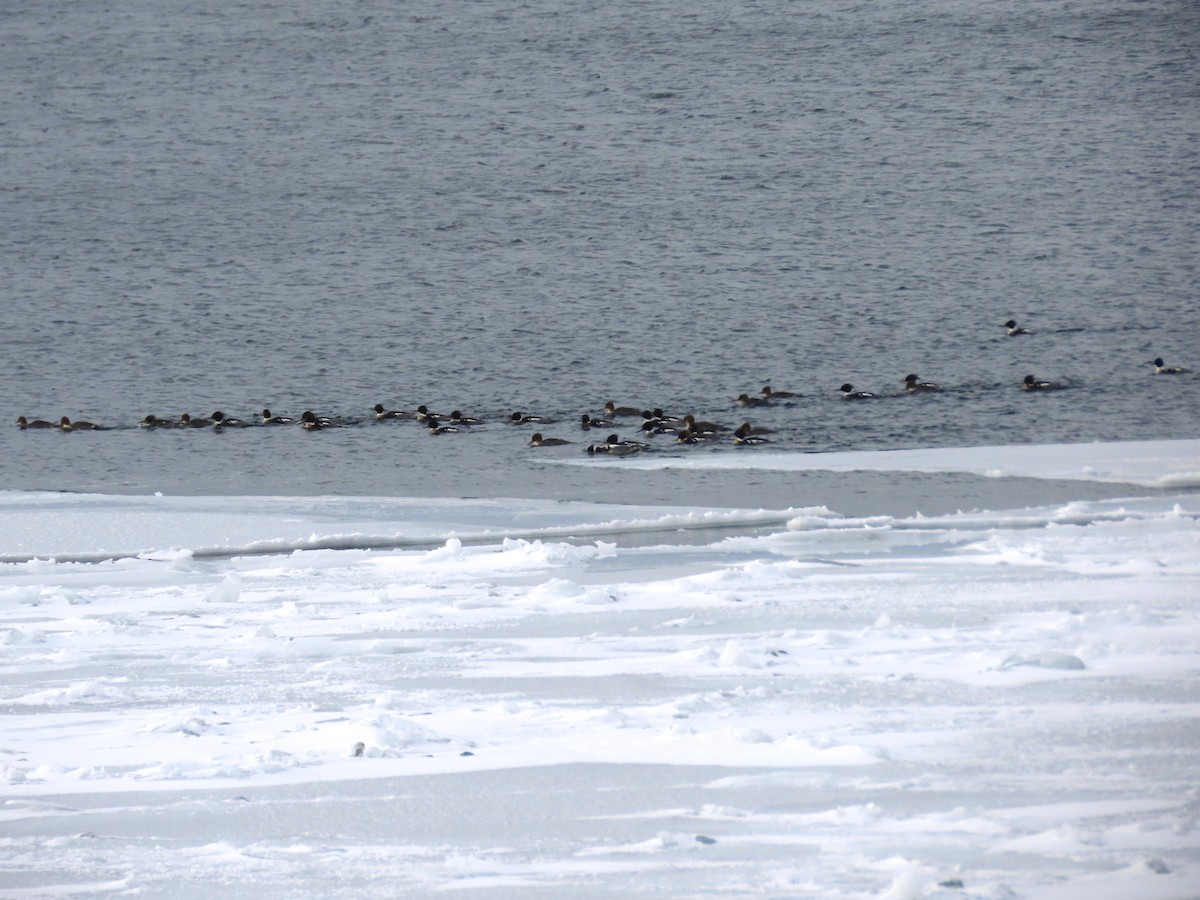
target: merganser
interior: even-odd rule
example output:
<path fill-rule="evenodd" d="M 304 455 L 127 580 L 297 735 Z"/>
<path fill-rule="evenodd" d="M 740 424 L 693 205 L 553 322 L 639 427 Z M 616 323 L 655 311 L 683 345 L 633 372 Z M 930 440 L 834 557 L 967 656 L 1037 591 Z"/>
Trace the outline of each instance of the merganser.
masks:
<path fill-rule="evenodd" d="M 102 430 L 102 426 L 86 421 L 81 421 L 71 422 L 68 417 L 64 416 L 60 418 L 59 427 L 62 431 L 91 430 Z"/>
<path fill-rule="evenodd" d="M 617 433 L 609 435 L 603 442 L 589 445 L 587 449 L 588 454 L 603 453 L 615 455 L 627 455 L 644 449 L 649 446 L 641 442 L 630 440 L 621 440 Z"/>
<path fill-rule="evenodd" d="M 281 416 L 273 416 L 268 408 L 262 411 L 262 425 L 279 425 L 290 424 L 294 421 L 291 417 Z"/>
<path fill-rule="evenodd" d="M 242 420 L 232 417 L 226 417 L 221 411 L 215 411 L 210 418 L 212 419 L 214 427 L 218 429 L 225 427 L 245 427 L 248 423 Z"/>
<path fill-rule="evenodd" d="M 332 419 L 328 417 L 318 417 L 310 410 L 306 410 L 302 415 L 300 419 L 300 423 L 303 428 L 307 430 L 320 430 L 325 428 L 332 427 L 334 423 Z"/>
<path fill-rule="evenodd" d="M 586 413 L 581 416 L 581 426 L 583 429 L 612 427 L 613 421 L 599 418 L 592 418 Z"/>
<path fill-rule="evenodd" d="M 450 415 L 449 420 L 452 425 L 464 425 L 468 426 L 482 423 L 482 420 L 476 417 L 466 416 L 459 410 L 454 410 Z"/>
<path fill-rule="evenodd" d="M 917 374 L 908 374 L 904 380 L 906 390 L 911 393 L 934 392 L 941 392 L 942 388 L 936 384 L 927 382 L 919 382 Z"/>
<path fill-rule="evenodd" d="M 614 401 L 610 400 L 605 404 L 604 411 L 608 416 L 617 417 L 640 416 L 643 411 L 639 409 L 625 406 L 619 407 L 615 405 Z"/>
<path fill-rule="evenodd" d="M 744 422 L 734 433 L 735 437 L 742 437 L 754 435 L 761 435 L 775 433 L 775 430 L 764 426 L 754 426 L 749 422 Z"/>
<path fill-rule="evenodd" d="M 433 416 L 429 416 L 424 420 L 428 431 L 432 435 L 438 435 L 450 433 L 459 433 L 460 429 L 453 425 L 441 425 L 439 420 Z"/>
<path fill-rule="evenodd" d="M 1159 357 L 1154 360 L 1155 374 L 1182 374 L 1189 373 L 1190 369 L 1184 367 L 1170 366 L 1165 366 L 1163 358 Z"/>
<path fill-rule="evenodd" d="M 702 442 L 716 441 L 720 439 L 719 433 L 715 431 L 697 431 L 690 427 L 687 427 L 677 433 L 677 442 L 687 444 L 696 444 Z"/>
<path fill-rule="evenodd" d="M 752 397 L 746 393 L 742 393 L 737 397 L 735 401 L 738 405 L 745 406 L 765 406 L 769 405 L 769 401 L 764 397 Z"/>
<path fill-rule="evenodd" d="M 684 416 L 683 422 L 686 430 L 690 430 L 698 434 L 715 433 L 726 430 L 726 427 L 713 422 L 703 421 L 697 421 L 693 414 L 688 414 Z"/>
<path fill-rule="evenodd" d="M 1033 391 L 1054 390 L 1062 388 L 1062 384 L 1058 382 L 1040 381 L 1036 379 L 1033 375 L 1027 375 L 1022 382 L 1022 389 L 1026 391 Z"/>
<path fill-rule="evenodd" d="M 1033 332 L 1018 326 L 1015 320 L 1010 319 L 1005 324 L 1008 336 L 1032 335 Z"/>
<path fill-rule="evenodd" d="M 565 445 L 572 443 L 569 440 L 557 438 L 546 438 L 539 432 L 533 434 L 528 444 L 533 447 L 544 447 Z"/>
<path fill-rule="evenodd" d="M 654 418 L 662 422 L 669 424 L 682 424 L 683 421 L 681 417 L 666 414 L 662 408 L 655 408 L 653 411 Z"/>
<path fill-rule="evenodd" d="M 178 427 L 206 427 L 210 426 L 214 423 L 211 418 L 192 418 L 189 413 L 184 413 L 180 418 L 178 422 Z"/>
<path fill-rule="evenodd" d="M 847 383 L 841 386 L 840 390 L 845 400 L 857 400 L 874 399 L 876 395 L 867 391 L 855 390 L 851 384 Z"/>
<path fill-rule="evenodd" d="M 400 410 L 387 410 L 382 403 L 376 403 L 373 408 L 376 420 L 389 420 L 409 418 L 413 417 L 412 413 Z"/>
<path fill-rule="evenodd" d="M 772 443 L 769 439 L 760 435 L 749 435 L 751 434 L 739 435 L 735 434 L 733 443 L 740 446 Z"/>
<path fill-rule="evenodd" d="M 510 424 L 517 425 L 523 424 L 540 423 L 550 424 L 553 420 L 539 415 L 525 415 L 518 411 L 512 413 L 509 419 Z"/>
<path fill-rule="evenodd" d="M 431 412 L 426 405 L 422 404 L 416 408 L 415 418 L 419 421 L 424 422 L 431 418 L 438 419 L 446 418 L 444 414 Z"/>
<path fill-rule="evenodd" d="M 763 386 L 761 393 L 766 400 L 785 399 L 790 399 L 797 398 L 801 395 L 797 393 L 786 391 L 773 391 L 770 386 Z"/>
<path fill-rule="evenodd" d="M 58 427 L 51 421 L 37 419 L 30 421 L 24 415 L 18 417 L 17 426 L 23 430 L 28 428 L 41 429 L 46 429 Z"/>

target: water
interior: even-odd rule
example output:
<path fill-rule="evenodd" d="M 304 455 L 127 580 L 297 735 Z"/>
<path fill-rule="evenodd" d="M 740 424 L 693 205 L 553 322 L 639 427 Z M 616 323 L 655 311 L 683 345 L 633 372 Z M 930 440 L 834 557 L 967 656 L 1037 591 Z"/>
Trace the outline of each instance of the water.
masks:
<path fill-rule="evenodd" d="M 494 421 L 519 408 L 558 417 L 549 433 L 586 442 L 573 423 L 609 400 L 742 422 L 730 398 L 768 384 L 804 394 L 797 404 L 748 416 L 779 429 L 776 446 L 796 451 L 1185 437 L 1200 433 L 1200 378 L 1151 376 L 1154 356 L 1199 369 L 1198 9 L 1179 2 L 1014 5 L 947 1 L 874 6 L 782 3 L 475 3 L 143 4 L 50 3 L 6 12 L 0 306 L 5 416 L 80 417 L 130 427 L 145 415 L 319 411 L 358 419 L 374 405 L 459 409 Z M 279 431 L 68 434 L 0 431 L 0 488 L 227 494 L 344 493 L 673 498 L 680 502 L 790 501 L 768 477 L 617 474 L 555 465 L 525 447 L 530 432 L 492 423 L 472 434 L 430 438 L 408 423 L 368 424 L 324 434 Z M 834 394 L 843 381 L 894 396 L 908 371 L 947 386 L 945 394 L 848 405 Z M 1070 391 L 1027 397 L 1015 387 L 1027 372 L 1069 383 Z M 869 496 L 930 493 L 926 484 L 871 481 Z M 1011 316 L 1039 333 L 1009 340 L 1001 324 Z M 820 495 L 823 485 L 800 481 L 788 491 Z M 979 485 L 958 480 L 955 502 Z"/>

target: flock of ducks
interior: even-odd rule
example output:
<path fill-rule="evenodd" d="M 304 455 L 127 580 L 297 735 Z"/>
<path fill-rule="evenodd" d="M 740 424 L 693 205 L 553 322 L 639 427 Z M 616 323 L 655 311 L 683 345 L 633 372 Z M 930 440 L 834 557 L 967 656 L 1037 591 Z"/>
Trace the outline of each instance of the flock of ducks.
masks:
<path fill-rule="evenodd" d="M 691 414 L 680 417 L 668 415 L 661 409 L 648 410 L 617 405 L 609 400 L 602 416 L 581 415 L 580 425 L 583 430 L 615 428 L 617 419 L 639 419 L 640 436 L 672 435 L 679 444 L 695 444 L 722 440 L 727 435 L 739 446 L 770 443 L 772 429 L 751 425 L 750 421 L 733 430 L 713 422 L 699 421 Z M 294 426 L 313 431 L 356 424 L 358 420 L 320 416 L 310 410 L 295 418 L 274 414 L 265 408 L 259 417 L 245 421 L 217 411 L 206 417 L 194 417 L 185 413 L 176 420 L 149 414 L 137 424 L 142 429 L 207 428 L 217 430 L 255 426 Z M 448 414 L 433 413 L 424 404 L 411 411 L 386 408 L 382 403 L 375 403 L 372 416 L 378 421 L 414 419 L 433 435 L 461 432 L 484 422 L 455 410 Z M 587 454 L 630 455 L 650 446 L 641 440 L 621 439 L 615 431 L 602 440 L 586 445 Z M 64 432 L 106 430 L 106 426 L 62 417 L 56 422 L 19 416 L 17 426 L 21 429 L 56 429 Z M 766 407 L 798 399 L 801 395 L 764 386 L 758 394 L 741 393 L 734 402 L 742 408 Z M 909 374 L 901 381 L 907 394 L 941 393 L 940 385 L 920 380 L 917 374 Z M 1023 391 L 1046 391 L 1064 388 L 1063 383 L 1041 380 L 1030 374 L 1019 384 Z M 551 418 L 515 411 L 505 421 L 511 425 L 550 425 Z M 574 441 L 546 436 L 539 430 L 532 435 L 528 445 L 536 448 L 569 445 Z M 869 400 L 879 396 L 846 383 L 839 388 L 842 398 L 849 401 Z M 1161 356 L 1153 361 L 1155 375 L 1177 375 L 1191 372 L 1188 368 L 1166 365 Z M 1034 333 L 1010 319 L 1004 324 L 1009 337 L 1027 336 Z"/>

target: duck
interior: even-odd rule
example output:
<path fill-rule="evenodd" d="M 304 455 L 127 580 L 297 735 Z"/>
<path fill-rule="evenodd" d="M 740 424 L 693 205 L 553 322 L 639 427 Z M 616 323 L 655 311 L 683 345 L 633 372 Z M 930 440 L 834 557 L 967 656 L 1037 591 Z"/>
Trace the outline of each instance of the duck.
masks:
<path fill-rule="evenodd" d="M 682 424 L 684 420 L 680 417 L 666 414 L 662 408 L 655 408 L 652 412 L 654 418 L 661 422 L 668 424 Z"/>
<path fill-rule="evenodd" d="M 327 417 L 318 417 L 315 413 L 310 410 L 306 410 L 301 416 L 300 423 L 303 428 L 307 430 L 319 430 L 334 426 L 333 420 Z"/>
<path fill-rule="evenodd" d="M 434 416 L 427 416 L 424 421 L 429 434 L 436 435 L 456 433 L 460 432 L 459 428 L 453 425 L 442 425 L 439 419 Z"/>
<path fill-rule="evenodd" d="M 690 445 L 705 442 L 712 442 L 720 440 L 720 434 L 716 431 L 698 431 L 690 427 L 686 427 L 677 433 L 677 442 Z"/>
<path fill-rule="evenodd" d="M 23 415 L 18 417 L 17 424 L 18 428 L 23 430 L 28 428 L 39 429 L 46 429 L 58 427 L 53 422 L 37 419 L 33 420 L 29 420 Z"/>
<path fill-rule="evenodd" d="M 771 434 L 776 430 L 763 426 L 754 426 L 747 421 L 737 428 L 734 433 L 734 437 Z"/>
<path fill-rule="evenodd" d="M 905 377 L 904 382 L 906 390 L 910 393 L 941 392 L 942 388 L 936 384 L 928 382 L 919 382 L 917 374 L 910 374 Z"/>
<path fill-rule="evenodd" d="M 1185 374 L 1191 372 L 1189 368 L 1174 366 L 1166 366 L 1164 362 L 1163 358 L 1159 357 L 1154 360 L 1155 374 Z"/>
<path fill-rule="evenodd" d="M 218 429 L 225 427 L 246 427 L 249 423 L 243 420 L 232 417 L 227 417 L 222 411 L 215 411 L 211 417 L 214 427 Z"/>
<path fill-rule="evenodd" d="M 736 398 L 735 402 L 741 406 L 766 406 L 770 405 L 770 401 L 764 397 L 753 397 L 746 393 L 742 393 Z"/>
<path fill-rule="evenodd" d="M 727 430 L 726 427 L 713 422 L 705 421 L 697 421 L 693 414 L 686 414 L 683 419 L 684 429 L 693 431 L 698 434 L 704 434 L 708 433 L 715 434 L 721 431 Z"/>
<path fill-rule="evenodd" d="M 388 420 L 408 418 L 413 418 L 412 413 L 400 410 L 387 410 L 382 403 L 376 403 L 373 408 L 376 420 Z"/>
<path fill-rule="evenodd" d="M 144 428 L 165 428 L 176 427 L 178 423 L 175 421 L 158 417 L 152 414 L 147 414 L 139 423 L 139 427 Z"/>
<path fill-rule="evenodd" d="M 840 391 L 843 395 L 843 399 L 850 400 L 856 400 L 875 399 L 876 395 L 867 391 L 855 390 L 851 384 L 847 383 L 841 386 Z"/>
<path fill-rule="evenodd" d="M 263 425 L 281 425 L 290 424 L 294 421 L 291 417 L 272 415 L 270 409 L 263 409 L 261 420 Z"/>
<path fill-rule="evenodd" d="M 418 406 L 415 413 L 415 417 L 418 421 L 425 422 L 431 418 L 440 420 L 447 417 L 442 413 L 431 412 L 425 404 Z"/>
<path fill-rule="evenodd" d="M 543 437 L 542 433 L 538 432 L 533 434 L 529 442 L 529 446 L 534 447 L 545 447 L 566 445 L 572 443 L 571 441 L 559 438 L 549 438 Z"/>
<path fill-rule="evenodd" d="M 453 410 L 450 415 L 449 422 L 454 425 L 464 425 L 468 426 L 473 425 L 482 424 L 482 420 L 476 417 L 468 416 L 464 415 L 460 410 Z"/>
<path fill-rule="evenodd" d="M 644 420 L 640 428 L 643 433 L 648 435 L 663 434 L 673 434 L 678 430 L 677 426 L 657 419 L 650 418 Z"/>
<path fill-rule="evenodd" d="M 538 423 L 549 424 L 554 420 L 538 415 L 525 415 L 518 411 L 512 413 L 509 419 L 509 423 L 515 425 Z"/>
<path fill-rule="evenodd" d="M 630 440 L 621 440 L 617 433 L 612 433 L 602 442 L 589 445 L 587 449 L 588 454 L 603 453 L 614 455 L 627 455 L 638 452 L 649 446 L 641 442 Z"/>
<path fill-rule="evenodd" d="M 1008 336 L 1032 335 L 1034 333 L 1027 329 L 1018 326 L 1015 320 L 1010 319 L 1005 324 Z"/>
<path fill-rule="evenodd" d="M 604 410 L 605 414 L 611 417 L 635 417 L 641 415 L 642 410 L 633 407 L 623 406 L 617 407 L 614 401 L 610 400 L 605 405 Z"/>
<path fill-rule="evenodd" d="M 1040 391 L 1061 389 L 1064 386 L 1058 382 L 1042 381 L 1038 380 L 1031 374 L 1024 378 L 1021 386 L 1024 391 Z"/>
<path fill-rule="evenodd" d="M 596 428 L 605 428 L 613 426 L 613 421 L 600 418 L 594 418 L 585 413 L 581 417 L 581 428 L 585 429 Z"/>
<path fill-rule="evenodd" d="M 733 443 L 738 446 L 756 445 L 772 443 L 771 440 L 761 435 L 747 434 L 738 434 L 735 432 Z"/>
<path fill-rule="evenodd" d="M 79 421 L 73 422 L 66 416 L 62 416 L 58 426 L 61 430 L 66 431 L 102 430 L 102 426 L 86 421 Z"/>
<path fill-rule="evenodd" d="M 764 399 L 769 401 L 779 399 L 794 399 L 801 396 L 797 393 L 786 391 L 775 391 L 768 385 L 763 387 L 761 393 Z"/>
<path fill-rule="evenodd" d="M 184 413 L 180 418 L 178 422 L 178 427 L 207 427 L 213 425 L 213 419 L 200 417 L 196 418 L 191 417 L 189 413 Z"/>

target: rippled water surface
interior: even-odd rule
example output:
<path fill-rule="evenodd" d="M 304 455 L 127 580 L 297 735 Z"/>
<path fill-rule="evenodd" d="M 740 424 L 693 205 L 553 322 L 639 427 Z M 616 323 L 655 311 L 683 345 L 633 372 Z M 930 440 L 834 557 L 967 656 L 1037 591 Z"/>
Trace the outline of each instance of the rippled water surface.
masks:
<path fill-rule="evenodd" d="M 575 422 L 608 400 L 775 426 L 777 448 L 806 450 L 1189 437 L 1200 434 L 1200 376 L 1152 376 L 1153 357 L 1200 369 L 1199 11 L 1188 3 L 933 2 L 872 5 L 811 3 L 430 3 L 186 4 L 48 2 L 0 13 L 4 37 L 0 289 L 5 416 L 78 417 L 129 428 L 100 434 L 0 431 L 0 488 L 223 493 L 424 493 L 592 496 L 596 477 L 542 462 L 526 446 L 531 430 L 495 424 L 517 408 L 558 418 L 546 431 L 586 443 Z M 287 430 L 145 433 L 131 427 L 145 415 L 319 411 L 358 420 L 375 404 L 463 410 L 493 421 L 473 433 L 430 438 L 412 423 L 366 424 L 319 434 Z M 745 413 L 731 398 L 767 384 L 803 394 L 792 405 Z M 636 489 L 730 498 L 726 489 L 665 473 Z M 1069 391 L 1027 396 L 1015 386 L 1027 372 L 1068 384 Z M 901 397 L 906 372 L 944 384 L 940 396 Z M 871 404 L 844 403 L 835 391 L 844 381 L 887 395 Z M 1001 324 L 1011 316 L 1038 333 L 1009 339 Z"/>

